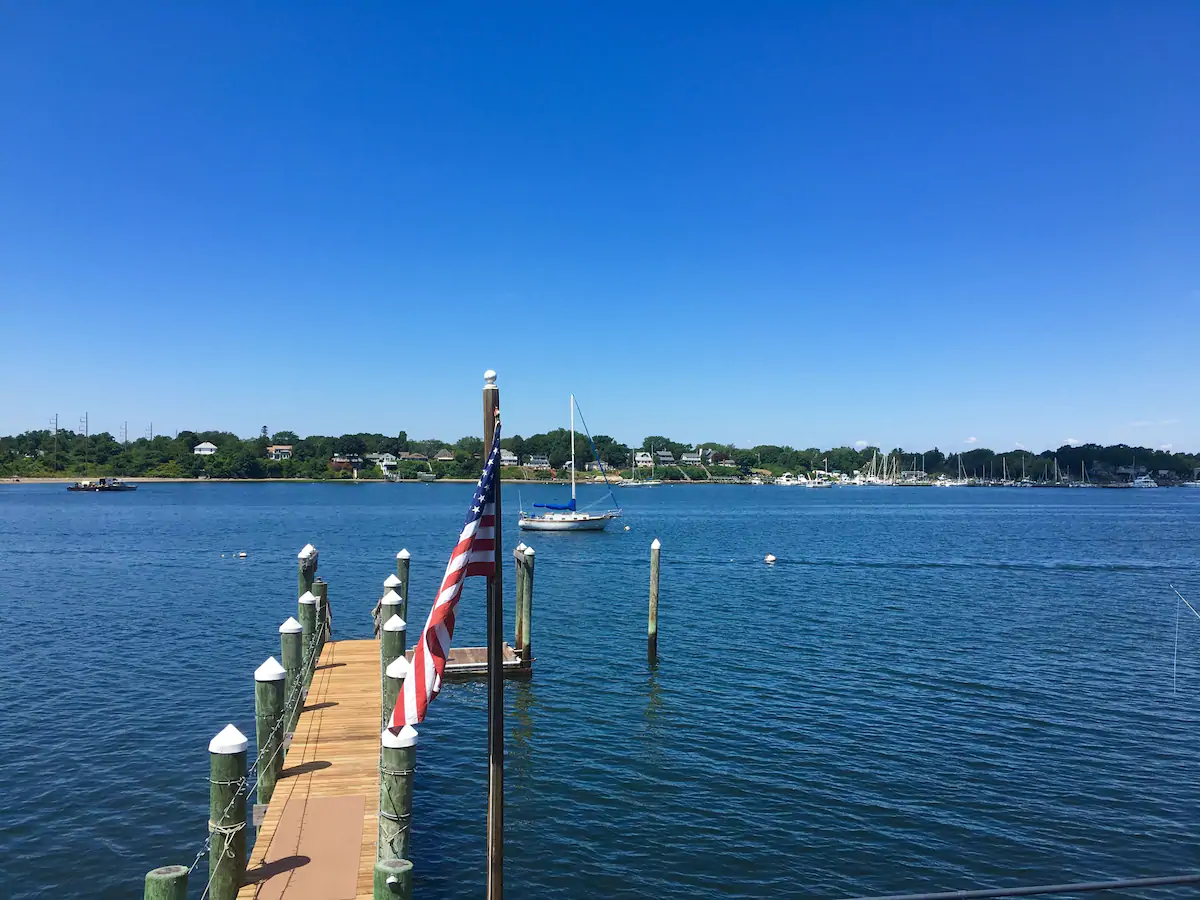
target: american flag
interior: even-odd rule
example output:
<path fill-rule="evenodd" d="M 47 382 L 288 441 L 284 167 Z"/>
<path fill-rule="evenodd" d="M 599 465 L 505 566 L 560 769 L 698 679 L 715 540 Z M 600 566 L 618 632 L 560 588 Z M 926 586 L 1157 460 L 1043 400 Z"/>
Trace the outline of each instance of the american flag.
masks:
<path fill-rule="evenodd" d="M 497 418 L 493 441 L 461 532 L 450 558 L 441 586 L 414 652 L 412 662 L 388 725 L 394 731 L 420 723 L 425 717 L 428 705 L 440 690 L 454 630 L 455 612 L 466 576 L 491 576 L 495 570 L 495 495 L 499 462 L 500 423 Z"/>

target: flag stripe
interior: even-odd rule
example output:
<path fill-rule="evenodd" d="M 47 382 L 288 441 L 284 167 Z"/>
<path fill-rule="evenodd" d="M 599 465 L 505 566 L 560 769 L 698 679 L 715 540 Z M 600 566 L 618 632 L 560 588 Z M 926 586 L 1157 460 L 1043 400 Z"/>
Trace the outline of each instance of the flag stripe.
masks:
<path fill-rule="evenodd" d="M 447 565 L 444 577 L 420 637 L 414 648 L 413 660 L 389 722 L 389 728 L 396 732 L 407 724 L 415 725 L 424 720 L 430 702 L 439 693 L 453 635 L 456 610 L 466 577 L 489 576 L 495 572 L 495 492 L 498 488 L 500 424 L 497 420 L 492 446 L 463 526 Z"/>

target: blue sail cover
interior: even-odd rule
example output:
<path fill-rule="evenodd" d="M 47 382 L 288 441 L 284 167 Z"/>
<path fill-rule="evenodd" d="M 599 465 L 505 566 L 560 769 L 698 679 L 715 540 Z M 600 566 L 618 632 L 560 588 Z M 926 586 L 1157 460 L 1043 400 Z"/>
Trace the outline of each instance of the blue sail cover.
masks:
<path fill-rule="evenodd" d="M 534 506 L 539 508 L 543 508 L 549 510 L 576 512 L 576 502 L 574 498 L 565 505 L 551 504 L 543 504 L 535 503 Z"/>

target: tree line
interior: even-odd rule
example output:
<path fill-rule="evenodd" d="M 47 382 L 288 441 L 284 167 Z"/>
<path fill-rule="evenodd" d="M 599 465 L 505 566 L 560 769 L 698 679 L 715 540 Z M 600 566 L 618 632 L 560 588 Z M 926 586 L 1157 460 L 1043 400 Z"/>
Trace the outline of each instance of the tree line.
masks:
<path fill-rule="evenodd" d="M 403 478 L 430 471 L 444 477 L 477 478 L 483 449 L 481 437 L 465 436 L 452 443 L 435 439 L 411 441 L 403 431 L 394 436 L 373 433 L 301 437 L 290 430 L 249 439 L 222 431 L 188 431 L 122 442 L 106 431 L 88 436 L 70 431 L 37 430 L 0 438 L 0 475 L 7 477 L 69 476 L 78 477 L 106 475 L 187 478 L 291 478 L 324 479 L 353 477 L 351 471 L 335 471 L 329 464 L 334 456 L 363 458 L 359 477 L 380 477 L 382 473 L 365 456 L 376 453 L 420 453 L 430 461 L 401 461 L 396 469 Z M 963 470 L 968 476 L 999 477 L 1003 474 L 1040 480 L 1052 477 L 1055 468 L 1077 479 L 1084 467 L 1098 481 L 1114 475 L 1118 468 L 1135 466 L 1182 480 L 1193 478 L 1200 465 L 1200 456 L 1125 445 L 1070 444 L 1035 454 L 1021 449 L 1002 452 L 980 447 L 948 454 L 936 447 L 924 450 L 872 447 L 797 448 L 768 444 L 747 448 L 716 442 L 691 444 L 652 434 L 634 448 L 607 435 L 575 434 L 575 457 L 580 467 L 598 457 L 608 469 L 629 471 L 634 452 L 668 450 L 678 461 L 685 452 L 701 449 L 729 465 L 656 470 L 657 477 L 701 479 L 759 472 L 766 474 L 861 471 L 889 455 L 900 459 L 900 468 L 953 477 Z M 571 456 L 571 432 L 563 428 L 527 437 L 513 434 L 500 442 L 524 463 L 533 455 L 545 455 L 553 469 L 561 471 Z M 274 443 L 292 445 L 291 459 L 269 460 L 266 449 Z M 207 440 L 218 448 L 212 455 L 195 455 L 195 446 Z M 447 449 L 454 459 L 436 462 L 432 457 Z M 513 473 L 511 477 L 532 477 L 532 472 Z"/>

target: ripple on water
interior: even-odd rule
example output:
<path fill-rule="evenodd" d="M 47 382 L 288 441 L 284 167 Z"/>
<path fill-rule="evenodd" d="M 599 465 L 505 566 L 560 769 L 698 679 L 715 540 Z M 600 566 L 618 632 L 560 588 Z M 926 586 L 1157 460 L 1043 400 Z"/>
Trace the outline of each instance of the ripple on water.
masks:
<path fill-rule="evenodd" d="M 838 491 L 678 489 L 629 493 L 626 534 L 537 536 L 536 676 L 507 688 L 506 882 L 533 897 L 825 896 L 1195 870 L 1194 738 L 1200 716 L 1200 621 L 1181 620 L 1177 694 L 1171 693 L 1175 610 L 1166 582 L 1200 588 L 1199 504 L 1173 492 Z M 207 739 L 228 721 L 253 731 L 252 670 L 278 648 L 276 627 L 294 608 L 294 553 L 309 539 L 318 544 L 342 636 L 367 636 L 369 609 L 400 545 L 413 552 L 412 603 L 426 609 L 470 487 L 156 485 L 124 498 L 79 498 L 52 487 L 0 491 L 0 545 L 5 546 L 6 596 L 0 615 L 10 647 L 7 688 L 0 696 L 0 745 L 5 815 L 0 820 L 0 897 L 42 896 L 80 869 L 90 874 L 89 896 L 129 897 L 147 868 L 190 860 L 205 836 Z M 413 850 L 422 897 L 475 897 L 483 885 L 486 698 L 480 685 L 456 685 L 443 692 L 422 732 Z M 660 664 L 645 664 L 647 545 L 657 535 L 664 542 Z M 478 643 L 484 628 L 480 590 L 470 587 L 460 612 L 458 643 Z"/>

